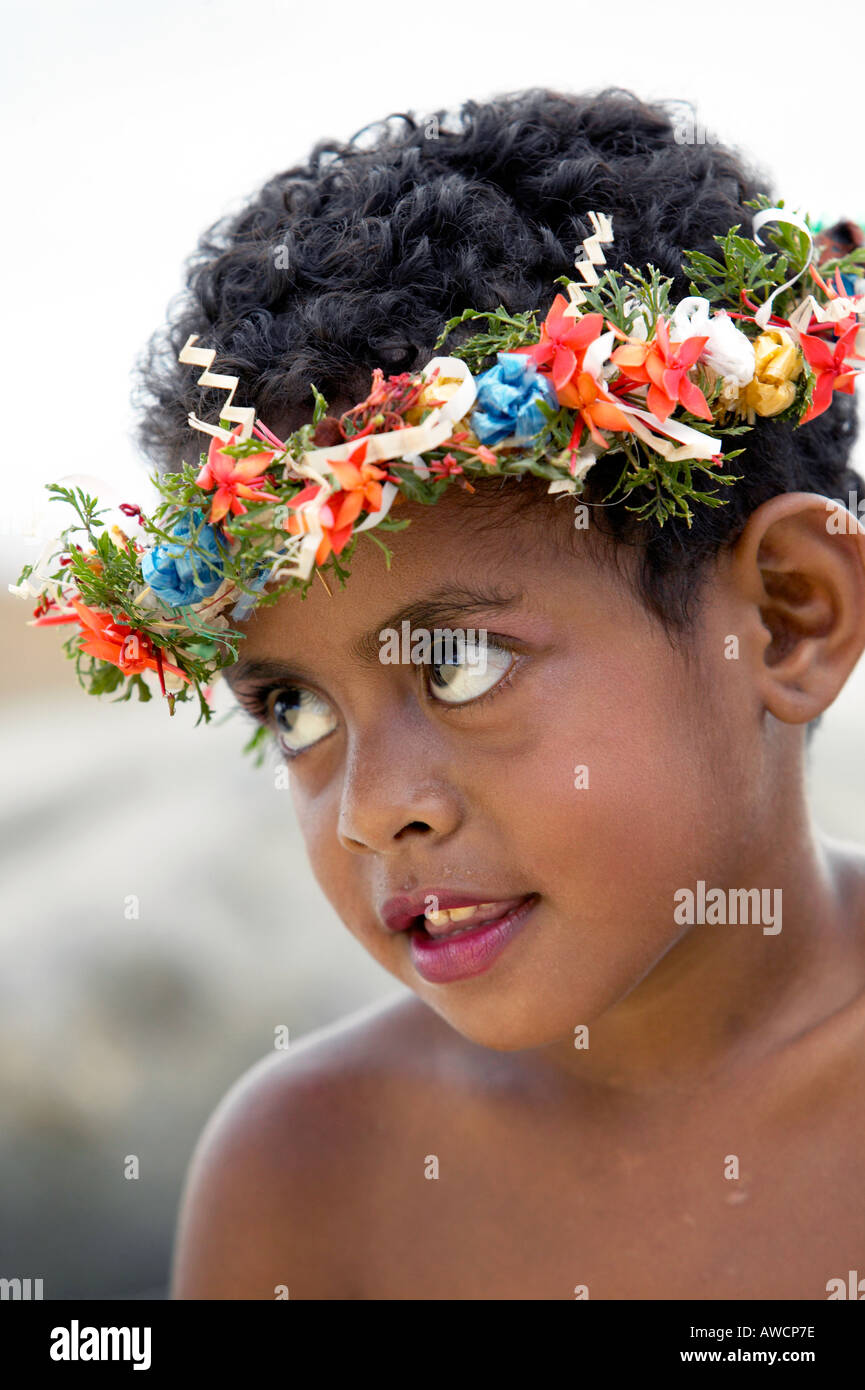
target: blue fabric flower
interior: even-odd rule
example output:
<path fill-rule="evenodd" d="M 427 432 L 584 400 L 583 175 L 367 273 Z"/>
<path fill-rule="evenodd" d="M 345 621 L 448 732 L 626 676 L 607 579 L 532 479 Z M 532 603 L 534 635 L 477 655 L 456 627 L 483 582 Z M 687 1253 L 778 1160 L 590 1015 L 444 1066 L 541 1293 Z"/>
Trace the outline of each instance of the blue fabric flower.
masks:
<path fill-rule="evenodd" d="M 477 404 L 470 417 L 471 427 L 483 445 L 492 446 L 511 436 L 518 443 L 526 443 L 544 428 L 546 420 L 538 406 L 541 401 L 555 408 L 559 404 L 550 380 L 539 373 L 534 362 L 522 354 L 498 352 L 496 365 L 477 378 Z"/>
<path fill-rule="evenodd" d="M 156 596 L 168 607 L 180 607 L 194 603 L 212 595 L 223 581 L 222 559 L 228 550 L 212 525 L 201 525 L 195 538 L 196 545 L 212 557 L 212 561 L 191 550 L 185 542 L 190 536 L 193 520 L 197 528 L 204 517 L 200 511 L 194 510 L 192 514 L 184 513 L 176 522 L 171 533 L 179 539 L 177 543 L 162 542 L 142 556 L 142 575 Z"/>

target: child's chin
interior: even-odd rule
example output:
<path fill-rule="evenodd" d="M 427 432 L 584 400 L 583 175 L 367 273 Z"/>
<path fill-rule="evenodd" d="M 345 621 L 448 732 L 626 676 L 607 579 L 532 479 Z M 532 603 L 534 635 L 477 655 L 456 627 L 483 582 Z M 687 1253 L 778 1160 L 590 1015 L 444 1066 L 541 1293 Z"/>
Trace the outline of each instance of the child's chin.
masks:
<path fill-rule="evenodd" d="M 472 1004 L 447 1001 L 433 1005 L 437 1013 L 465 1039 L 479 1046 L 502 1052 L 513 1052 L 564 1043 L 573 1045 L 575 1024 L 571 1013 L 565 1020 L 556 1020 L 549 1009 L 536 1001 L 524 1009 L 515 1008 L 512 1000 L 502 997 L 482 1004 L 476 1001 Z"/>

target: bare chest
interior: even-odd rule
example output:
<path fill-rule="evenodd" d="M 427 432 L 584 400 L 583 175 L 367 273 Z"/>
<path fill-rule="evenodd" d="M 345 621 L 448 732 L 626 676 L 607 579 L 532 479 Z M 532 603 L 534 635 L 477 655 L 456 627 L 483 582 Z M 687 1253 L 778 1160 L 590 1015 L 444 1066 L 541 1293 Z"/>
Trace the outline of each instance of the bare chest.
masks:
<path fill-rule="evenodd" d="M 747 1103 L 703 1104 L 694 1114 L 590 1115 L 580 1123 L 531 1123 L 523 1111 L 475 1114 L 434 1111 L 383 1146 L 367 1201 L 354 1203 L 352 1219 L 362 1257 L 352 1274 L 353 1297 L 384 1299 L 827 1299 L 831 1290 L 865 1281 L 865 1135 L 860 1107 L 848 1095 L 817 1111 Z"/>

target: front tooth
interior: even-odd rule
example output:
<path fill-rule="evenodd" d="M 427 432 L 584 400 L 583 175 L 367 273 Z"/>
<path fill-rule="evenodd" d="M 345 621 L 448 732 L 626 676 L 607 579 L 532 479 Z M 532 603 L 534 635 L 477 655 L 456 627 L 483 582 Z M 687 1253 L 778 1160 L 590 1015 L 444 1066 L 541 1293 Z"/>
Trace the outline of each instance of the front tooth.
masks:
<path fill-rule="evenodd" d="M 435 926 L 443 926 L 465 920 L 474 913 L 475 908 L 471 906 L 460 908 L 429 910 L 424 914 L 426 920 Z"/>
<path fill-rule="evenodd" d="M 429 910 L 424 913 L 425 919 L 433 926 L 445 926 L 451 923 L 455 924 L 466 920 L 475 913 L 492 910 L 498 905 L 494 902 L 449 909 Z"/>
<path fill-rule="evenodd" d="M 463 907 L 453 908 L 448 910 L 451 922 L 460 922 L 466 920 L 473 915 L 477 909 L 475 905 Z"/>

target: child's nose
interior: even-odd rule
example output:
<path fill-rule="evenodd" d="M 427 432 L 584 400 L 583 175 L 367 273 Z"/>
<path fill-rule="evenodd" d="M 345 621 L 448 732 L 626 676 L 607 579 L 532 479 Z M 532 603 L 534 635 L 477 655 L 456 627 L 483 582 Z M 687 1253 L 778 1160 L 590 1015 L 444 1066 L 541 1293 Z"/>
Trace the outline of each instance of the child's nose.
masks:
<path fill-rule="evenodd" d="M 464 812 L 463 800 L 444 759 L 420 739 L 416 742 L 405 729 L 381 724 L 365 736 L 351 736 L 342 782 L 337 832 L 341 845 L 358 852 L 394 853 L 404 848 L 407 838 L 425 836 L 432 842 L 453 834 L 462 823 Z"/>

